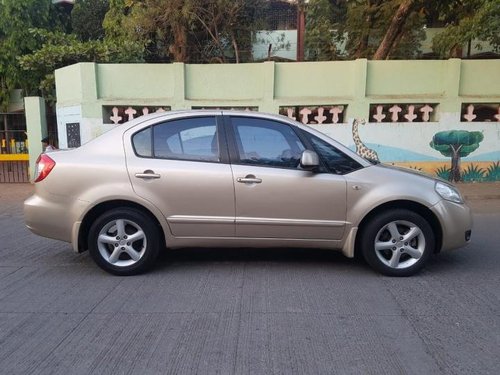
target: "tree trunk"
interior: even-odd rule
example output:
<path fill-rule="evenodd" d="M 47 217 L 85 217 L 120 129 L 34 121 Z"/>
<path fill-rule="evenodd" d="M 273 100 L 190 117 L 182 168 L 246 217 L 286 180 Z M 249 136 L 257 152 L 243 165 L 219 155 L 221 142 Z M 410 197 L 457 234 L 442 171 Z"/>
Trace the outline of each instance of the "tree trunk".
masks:
<path fill-rule="evenodd" d="M 169 46 L 169 51 L 173 56 L 174 62 L 186 62 L 187 56 L 186 46 L 187 44 L 187 39 L 185 27 L 180 25 L 176 25 L 173 29 L 174 33 L 174 44 Z"/>
<path fill-rule="evenodd" d="M 461 180 L 460 161 L 460 150 L 463 146 L 460 146 L 456 148 L 452 145 L 452 155 L 451 168 L 450 172 L 449 179 L 452 182 L 458 182 Z"/>
<path fill-rule="evenodd" d="M 366 24 L 366 28 L 362 33 L 361 37 L 353 57 L 357 58 L 356 59 L 364 57 L 369 57 L 364 55 L 366 54 L 369 42 L 370 30 L 372 29 L 372 25 L 373 19 L 371 11 L 372 4 L 370 0 L 367 0 L 367 9 L 368 7 L 367 14 L 365 20 Z"/>
<path fill-rule="evenodd" d="M 235 62 L 238 64 L 240 61 L 239 54 L 239 50 L 236 38 L 234 34 L 235 33 L 231 33 L 231 35 L 232 43 L 235 55 Z"/>
<path fill-rule="evenodd" d="M 450 58 L 462 58 L 463 53 L 463 49 L 462 46 L 457 44 L 450 50 Z"/>
<path fill-rule="evenodd" d="M 405 23 L 407 19 L 410 14 L 415 3 L 415 0 L 404 0 L 399 7 L 391 22 L 391 23 L 381 43 L 378 48 L 373 57 L 374 60 L 383 60 L 387 58 L 393 47 L 395 41 L 402 32 Z"/>
<path fill-rule="evenodd" d="M 392 57 L 391 55 L 397 47 L 401 41 L 402 37 L 403 37 L 403 33 L 399 33 L 398 37 L 396 39 L 393 44 L 393 46 L 387 57 L 387 59 L 391 59 Z"/>

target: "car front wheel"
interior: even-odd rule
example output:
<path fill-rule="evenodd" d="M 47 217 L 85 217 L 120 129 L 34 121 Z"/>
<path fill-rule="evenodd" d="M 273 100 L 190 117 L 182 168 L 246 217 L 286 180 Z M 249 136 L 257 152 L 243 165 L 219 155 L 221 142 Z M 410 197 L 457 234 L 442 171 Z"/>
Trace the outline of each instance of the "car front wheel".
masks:
<path fill-rule="evenodd" d="M 150 268 L 157 257 L 159 250 L 159 231 L 154 222 L 146 215 L 140 211 L 132 208 L 118 208 L 104 213 L 94 222 L 89 231 L 89 251 L 91 256 L 100 267 L 110 273 L 123 276 L 141 273 Z"/>
<path fill-rule="evenodd" d="M 373 268 L 385 275 L 392 276 L 410 276 L 421 270 L 434 250 L 435 242 L 434 233 L 428 222 L 421 216 L 415 212 L 403 209 L 394 209 L 377 215 L 369 221 L 362 232 L 361 247 L 364 258 Z"/>

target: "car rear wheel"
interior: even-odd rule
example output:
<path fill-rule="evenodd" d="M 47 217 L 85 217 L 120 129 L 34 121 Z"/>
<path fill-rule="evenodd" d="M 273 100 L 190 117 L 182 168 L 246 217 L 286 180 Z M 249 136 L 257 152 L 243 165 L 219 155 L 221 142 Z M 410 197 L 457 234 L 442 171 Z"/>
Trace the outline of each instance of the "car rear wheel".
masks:
<path fill-rule="evenodd" d="M 433 231 L 429 224 L 423 217 L 416 213 L 405 209 L 396 209 L 381 213 L 370 220 L 364 228 L 361 239 L 361 247 L 364 258 L 373 268 L 385 275 L 392 276 L 409 276 L 415 274 L 423 268 L 434 250 L 435 240 Z"/>
<path fill-rule="evenodd" d="M 110 273 L 123 276 L 141 273 L 150 268 L 157 257 L 159 250 L 159 230 L 153 221 L 146 215 L 140 211 L 132 208 L 119 208 L 106 212 L 96 219 L 89 231 L 89 250 L 90 254 L 98 266 Z"/>

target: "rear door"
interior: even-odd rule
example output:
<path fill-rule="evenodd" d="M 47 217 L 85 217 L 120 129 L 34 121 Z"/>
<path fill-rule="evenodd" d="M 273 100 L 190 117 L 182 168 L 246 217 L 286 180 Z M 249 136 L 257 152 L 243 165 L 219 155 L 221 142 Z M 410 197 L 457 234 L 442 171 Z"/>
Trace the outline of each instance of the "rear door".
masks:
<path fill-rule="evenodd" d="M 258 117 L 230 116 L 228 123 L 228 136 L 230 140 L 230 150 L 236 201 L 236 236 L 241 237 L 267 238 L 312 239 L 341 240 L 345 228 L 346 212 L 346 182 L 344 176 L 330 173 L 315 173 L 299 169 L 300 154 L 307 148 L 292 127 L 285 123 Z"/>
<path fill-rule="evenodd" d="M 127 150 L 127 164 L 129 175 L 133 188 L 138 195 L 149 201 L 161 210 L 166 218 L 173 235 L 180 237 L 234 237 L 234 217 L 235 213 L 233 179 L 228 159 L 225 139 L 223 133 L 220 117 L 212 116 L 195 116 L 197 117 L 174 119 L 138 130 L 131 129 L 125 136 L 125 142 L 130 144 Z"/>

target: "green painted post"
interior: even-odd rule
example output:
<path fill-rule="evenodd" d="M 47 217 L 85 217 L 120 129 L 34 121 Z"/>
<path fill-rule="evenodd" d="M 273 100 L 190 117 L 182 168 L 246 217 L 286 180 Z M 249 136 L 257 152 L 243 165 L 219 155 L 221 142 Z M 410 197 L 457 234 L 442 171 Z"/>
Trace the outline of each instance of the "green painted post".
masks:
<path fill-rule="evenodd" d="M 24 102 L 29 148 L 29 161 L 30 179 L 34 178 L 36 160 L 43 150 L 42 149 L 41 139 L 47 135 L 47 127 L 45 107 L 45 102 L 43 98 L 39 97 L 25 97 Z"/>
<path fill-rule="evenodd" d="M 444 62 L 445 66 L 445 75 L 443 84 L 444 92 L 443 99 L 440 103 L 440 112 L 445 116 L 453 116 L 453 118 L 448 118 L 448 121 L 456 123 L 460 123 L 460 115 L 461 111 L 459 93 L 460 95 L 461 66 L 461 59 L 453 58 Z"/>
<path fill-rule="evenodd" d="M 102 111 L 100 103 L 98 101 L 98 91 L 97 64 L 95 63 L 82 63 L 79 64 L 81 80 L 81 92 L 82 116 L 88 118 L 102 118 Z"/>
<path fill-rule="evenodd" d="M 174 63 L 172 64 L 174 80 L 173 89 L 173 96 L 171 106 L 171 110 L 177 110 L 188 109 L 186 102 L 186 96 L 185 63 Z"/>
<path fill-rule="evenodd" d="M 263 112 L 272 113 L 276 114 L 279 113 L 279 104 L 275 104 L 275 62 L 271 61 L 267 61 L 262 64 L 263 94 L 261 100 L 260 99 L 259 111 Z"/>
<path fill-rule="evenodd" d="M 354 76 L 352 80 L 354 87 L 354 98 L 348 106 L 346 116 L 348 118 L 358 118 L 360 119 L 366 117 L 369 112 L 369 102 L 366 97 L 367 78 L 368 70 L 368 63 L 367 59 L 358 59 L 353 62 L 355 65 L 353 70 Z M 365 119 L 368 121 L 370 119 Z"/>

